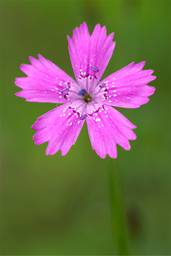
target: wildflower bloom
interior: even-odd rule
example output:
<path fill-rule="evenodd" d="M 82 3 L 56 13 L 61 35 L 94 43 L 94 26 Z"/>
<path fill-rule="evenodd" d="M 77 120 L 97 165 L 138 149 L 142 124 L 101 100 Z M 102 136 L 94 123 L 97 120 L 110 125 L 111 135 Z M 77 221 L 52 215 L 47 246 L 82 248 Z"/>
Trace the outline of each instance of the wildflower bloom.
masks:
<path fill-rule="evenodd" d="M 155 89 L 147 84 L 156 78 L 152 74 L 154 70 L 143 70 L 145 62 L 135 63 L 133 62 L 108 76 L 104 80 L 100 80 L 107 66 L 115 47 L 115 42 L 113 41 L 114 33 L 107 35 L 106 27 L 97 24 L 90 36 L 86 23 L 84 23 L 74 29 L 72 37 L 68 37 L 68 42 L 69 52 L 73 70 L 75 75 L 75 81 L 61 69 L 53 63 L 42 56 L 38 54 L 38 59 L 29 57 L 30 64 L 21 65 L 20 68 L 27 76 L 16 79 L 15 84 L 23 90 L 15 94 L 23 98 L 27 101 L 32 102 L 64 103 L 58 106 L 38 118 L 32 127 L 36 132 L 33 137 L 35 144 L 40 144 L 48 142 L 46 154 L 51 156 L 60 150 L 62 155 L 66 155 L 70 148 L 76 141 L 85 122 L 87 123 L 88 131 L 92 147 L 101 158 L 105 158 L 107 154 L 112 158 L 117 158 L 117 144 L 126 150 L 130 149 L 129 141 L 137 139 L 133 129 L 137 127 L 113 107 L 133 108 L 137 108 L 149 101 L 149 97 L 154 93 Z"/>

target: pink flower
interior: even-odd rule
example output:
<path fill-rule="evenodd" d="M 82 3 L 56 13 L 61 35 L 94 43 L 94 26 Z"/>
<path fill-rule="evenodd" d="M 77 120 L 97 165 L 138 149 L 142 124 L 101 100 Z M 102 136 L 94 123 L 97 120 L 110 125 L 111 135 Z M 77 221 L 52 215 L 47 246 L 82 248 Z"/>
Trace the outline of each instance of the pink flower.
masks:
<path fill-rule="evenodd" d="M 107 154 L 112 158 L 117 158 L 117 144 L 126 150 L 130 149 L 129 141 L 137 139 L 133 129 L 136 127 L 131 122 L 113 107 L 133 108 L 137 108 L 149 101 L 149 97 L 155 92 L 155 88 L 148 85 L 148 83 L 157 78 L 152 75 L 153 70 L 143 70 L 145 62 L 135 63 L 133 62 L 108 76 L 104 80 L 100 80 L 107 66 L 115 47 L 115 42 L 113 41 L 114 33 L 107 35 L 105 26 L 97 24 L 90 36 L 86 23 L 84 23 L 74 29 L 72 38 L 68 37 L 68 42 L 69 52 L 73 70 L 75 75 L 75 81 L 61 69 L 53 63 L 42 56 L 38 54 L 38 59 L 29 57 L 30 64 L 21 65 L 20 69 L 28 76 L 16 79 L 15 84 L 23 90 L 15 94 L 23 98 L 27 101 L 32 102 L 64 103 L 58 106 L 38 118 L 32 127 L 36 132 L 33 138 L 36 145 L 48 142 L 46 153 L 48 155 L 52 155 L 60 150 L 62 155 L 66 155 L 70 148 L 76 141 L 85 121 L 87 123 L 88 131 L 92 147 L 101 158 L 105 158 Z"/>

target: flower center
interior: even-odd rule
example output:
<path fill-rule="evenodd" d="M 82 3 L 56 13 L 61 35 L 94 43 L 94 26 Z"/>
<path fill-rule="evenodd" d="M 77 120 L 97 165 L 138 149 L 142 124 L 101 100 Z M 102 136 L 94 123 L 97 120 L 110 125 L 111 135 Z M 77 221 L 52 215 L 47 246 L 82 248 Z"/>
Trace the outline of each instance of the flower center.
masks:
<path fill-rule="evenodd" d="M 92 98 L 90 94 L 89 96 L 88 92 L 83 98 L 86 103 L 88 103 L 92 101 Z"/>
<path fill-rule="evenodd" d="M 81 89 L 78 94 L 79 95 L 83 97 L 83 100 L 87 103 L 91 102 L 92 101 L 92 97 L 85 89 Z"/>

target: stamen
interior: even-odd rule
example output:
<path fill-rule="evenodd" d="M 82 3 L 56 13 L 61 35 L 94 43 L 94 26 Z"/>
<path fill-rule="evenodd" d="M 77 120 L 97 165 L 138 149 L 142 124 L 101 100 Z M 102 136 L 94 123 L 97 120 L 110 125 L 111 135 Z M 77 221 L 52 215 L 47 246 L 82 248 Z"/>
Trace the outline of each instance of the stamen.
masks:
<path fill-rule="evenodd" d="M 91 102 L 92 100 L 92 98 L 90 94 L 88 93 L 87 92 L 85 89 L 81 89 L 78 93 L 78 95 L 83 97 L 83 100 L 87 103 Z"/>
<path fill-rule="evenodd" d="M 78 93 L 79 96 L 85 96 L 87 93 L 88 92 L 84 89 L 81 89 Z"/>
<path fill-rule="evenodd" d="M 86 103 L 88 103 L 92 101 L 92 98 L 90 94 L 89 96 L 88 92 L 83 98 Z"/>
<path fill-rule="evenodd" d="M 80 119 L 83 120 L 87 117 L 87 114 L 84 114 L 80 116 Z"/>
<path fill-rule="evenodd" d="M 67 97 L 69 90 L 68 88 L 64 88 L 61 92 L 61 93 L 64 98 L 68 98 Z"/>
<path fill-rule="evenodd" d="M 99 72 L 99 71 L 98 67 L 94 66 L 91 66 L 91 71 L 96 72 L 94 73 L 98 72 Z"/>

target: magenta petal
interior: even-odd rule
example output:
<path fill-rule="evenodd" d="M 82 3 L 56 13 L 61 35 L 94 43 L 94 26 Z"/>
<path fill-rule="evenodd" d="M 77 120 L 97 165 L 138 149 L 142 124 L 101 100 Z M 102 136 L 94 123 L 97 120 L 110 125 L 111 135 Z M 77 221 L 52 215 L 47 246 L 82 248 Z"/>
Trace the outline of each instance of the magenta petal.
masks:
<path fill-rule="evenodd" d="M 61 103 L 66 102 L 66 98 L 64 96 L 63 92 L 67 90 L 67 89 L 73 82 L 72 78 L 69 76 L 61 69 L 53 63 L 42 56 L 38 54 L 38 59 L 31 57 L 29 57 L 31 64 L 24 64 L 20 66 L 21 71 L 25 73 L 27 77 L 16 78 L 15 82 L 16 86 L 21 87 L 22 91 L 16 93 L 16 96 L 24 98 L 27 101 L 38 102 Z"/>
<path fill-rule="evenodd" d="M 115 45 L 113 38 L 114 34 L 107 35 L 106 31 L 106 27 L 98 24 L 95 27 L 91 36 L 90 36 L 87 25 L 86 23 L 82 23 L 79 28 L 74 28 L 72 38 L 68 37 L 68 44 L 70 57 L 73 69 L 77 80 L 83 72 L 84 76 L 92 74 L 99 80 L 103 74 L 112 55 Z"/>
<path fill-rule="evenodd" d="M 117 158 L 117 147 L 116 149 L 117 144 L 124 148 L 126 150 L 130 150 L 130 147 L 129 140 L 133 140 L 137 139 L 135 133 L 131 130 L 136 127 L 129 121 L 129 120 L 116 110 L 111 107 L 105 107 L 100 110 L 92 115 L 87 117 L 87 121 L 88 131 L 89 134 L 92 147 L 101 158 L 105 158 L 107 154 L 108 155 L 112 158 Z"/>
<path fill-rule="evenodd" d="M 48 146 L 46 152 L 47 155 L 52 155 L 56 153 L 56 152 L 60 150 L 62 155 L 66 155 L 68 151 L 69 151 L 71 147 L 76 141 L 78 137 L 82 127 L 84 123 L 84 121 L 80 119 L 77 113 L 73 112 L 73 110 L 66 105 L 64 104 L 63 106 L 59 106 L 39 117 L 32 127 L 36 132 L 34 136 L 33 137 L 35 144 L 41 144 L 47 142 L 48 142 Z"/>
<path fill-rule="evenodd" d="M 84 70 L 82 71 L 87 71 L 87 69 L 89 61 L 88 55 L 89 49 L 90 40 L 90 36 L 87 25 L 88 24 L 84 23 L 79 26 L 81 27 L 76 27 L 73 31 L 73 35 L 71 39 L 68 35 L 68 47 L 71 61 L 74 73 L 76 78 L 78 78 L 80 74 L 80 69 Z"/>
<path fill-rule="evenodd" d="M 149 97 L 155 92 L 155 88 L 147 85 L 152 81 L 156 79 L 156 78 L 153 74 L 152 76 L 153 70 L 143 70 L 143 68 L 145 64 L 145 62 L 141 62 L 137 64 L 133 63 L 132 63 L 110 75 L 101 82 L 101 84 L 103 84 L 106 89 L 106 104 L 107 104 L 118 107 L 131 108 L 137 108 L 144 104 L 146 104 L 149 100 L 148 96 Z"/>

